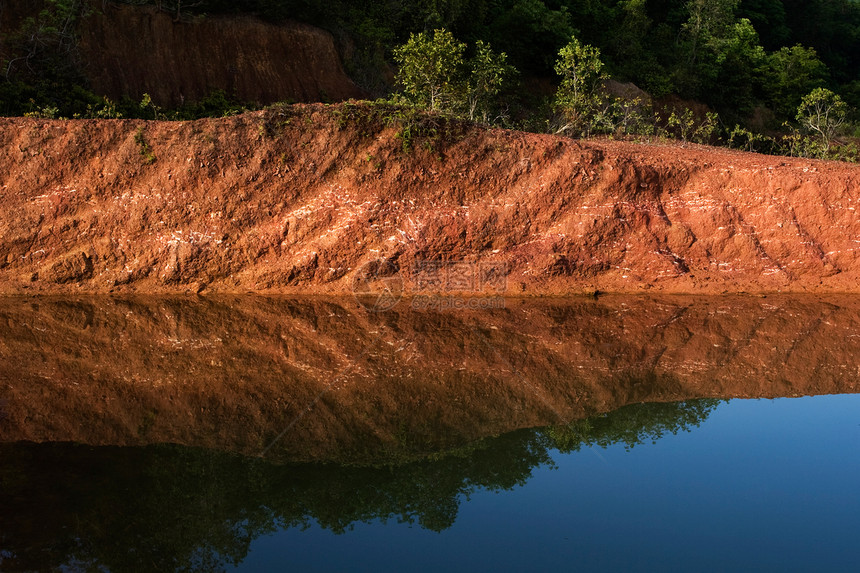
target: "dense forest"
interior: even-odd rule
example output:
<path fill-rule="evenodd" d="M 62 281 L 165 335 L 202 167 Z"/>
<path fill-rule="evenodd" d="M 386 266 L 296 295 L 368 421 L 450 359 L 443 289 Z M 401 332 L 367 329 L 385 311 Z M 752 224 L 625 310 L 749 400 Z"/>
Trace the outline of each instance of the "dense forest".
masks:
<path fill-rule="evenodd" d="M 484 81 L 485 111 L 477 117 L 489 123 L 534 131 L 563 131 L 579 113 L 588 116 L 570 135 L 619 134 L 670 135 L 695 141 L 727 143 L 755 150 L 831 157 L 831 140 L 844 159 L 857 157 L 850 141 L 855 134 L 860 104 L 860 2 L 853 0 L 439 0 L 371 0 L 361 3 L 333 0 L 123 0 L 124 4 L 149 4 L 172 14 L 178 20 L 216 15 L 250 14 L 267 21 L 299 20 L 332 32 L 350 77 L 374 99 L 403 93 L 411 103 L 425 103 L 419 90 L 409 94 L 408 55 L 402 47 L 422 33 L 425 51 L 412 51 L 411 58 L 427 63 L 435 31 L 446 31 L 454 59 L 439 59 L 440 65 L 473 67 L 462 85 Z M 135 102 L 109 102 L 90 92 L 75 60 L 75 26 L 81 18 L 104 3 L 79 0 L 44 0 L 42 11 L 2 37 L 3 80 L 0 86 L 0 113 L 13 116 L 28 113 L 63 116 L 144 116 L 148 106 Z M 236 102 L 220 91 L 204 102 L 191 102 L 171 117 L 185 118 L 224 113 L 267 102 Z M 458 110 L 453 105 L 447 110 L 475 119 L 476 100 L 469 107 L 465 94 Z M 556 89 L 567 84 L 580 99 L 585 91 L 587 100 L 566 98 Z M 585 65 L 585 86 L 577 85 Z"/>

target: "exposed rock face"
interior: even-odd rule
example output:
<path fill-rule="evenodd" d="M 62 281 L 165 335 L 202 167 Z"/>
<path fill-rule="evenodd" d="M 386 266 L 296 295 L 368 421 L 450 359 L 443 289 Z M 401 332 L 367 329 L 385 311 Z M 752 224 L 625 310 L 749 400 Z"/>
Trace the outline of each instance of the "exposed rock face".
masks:
<path fill-rule="evenodd" d="M 91 13 L 80 22 L 80 51 L 82 70 L 95 93 L 117 99 L 127 95 L 138 100 L 147 92 L 159 106 L 177 106 L 183 103 L 197 101 L 218 89 L 241 101 L 267 104 L 278 101 L 306 102 L 337 101 L 362 97 L 363 93 L 345 74 L 331 35 L 322 29 L 294 22 L 271 24 L 249 17 L 188 17 L 176 22 L 174 16 L 151 7 L 121 5 L 92 0 Z M 6 0 L 0 11 L 0 31 L 14 30 L 25 17 L 38 13 L 41 3 L 28 0 Z"/>
<path fill-rule="evenodd" d="M 239 297 L 133 298 L 93 297 L 73 300 L 50 297 L 0 299 L 0 441 L 71 441 L 95 445 L 134 445 L 169 442 L 281 459 L 368 462 L 394 452 L 428 453 L 524 428 L 565 423 L 633 403 L 687 400 L 695 398 L 753 398 L 860 392 L 860 303 L 853 296 L 834 297 L 602 297 L 598 300 L 508 300 L 505 309 L 454 312 L 414 311 L 403 303 L 384 313 L 368 313 L 350 300 Z"/>
<path fill-rule="evenodd" d="M 508 294 L 569 294 L 595 291 L 716 293 L 729 292 L 857 292 L 860 288 L 860 168 L 854 165 L 766 156 L 709 148 L 573 140 L 550 136 L 442 125 L 436 138 L 415 139 L 407 152 L 396 128 L 381 121 L 346 119 L 344 107 L 315 105 L 281 108 L 229 118 L 189 122 L 0 120 L 0 292 L 213 292 L 350 293 L 367 263 L 383 258 L 408 292 L 457 290 L 470 293 L 486 290 Z M 414 270 L 426 261 L 464 262 L 504 269 L 503 281 L 418 284 Z"/>
<path fill-rule="evenodd" d="M 148 92 L 158 104 L 175 106 L 187 101 L 196 101 L 218 88 L 240 100 L 266 104 L 278 101 L 308 102 L 337 101 L 361 97 L 363 92 L 345 75 L 331 34 L 318 28 L 298 23 L 268 24 L 252 18 L 198 18 L 188 22 L 177 22 L 166 13 L 144 8 L 111 6 L 102 13 L 89 17 L 82 28 L 82 54 L 87 64 L 86 72 L 96 92 L 116 97 L 127 95 L 138 97 Z"/>

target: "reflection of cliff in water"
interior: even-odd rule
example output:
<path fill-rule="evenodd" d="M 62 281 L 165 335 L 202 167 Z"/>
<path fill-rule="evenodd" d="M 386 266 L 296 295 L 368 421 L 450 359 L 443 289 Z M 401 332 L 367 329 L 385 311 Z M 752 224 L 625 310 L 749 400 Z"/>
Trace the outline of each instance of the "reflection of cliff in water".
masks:
<path fill-rule="evenodd" d="M 0 299 L 0 443 L 21 440 L 131 446 L 170 443 L 255 456 L 275 441 L 265 457 L 280 461 L 334 461 L 358 463 L 414 459 L 520 429 L 566 423 L 634 403 L 683 401 L 697 398 L 770 397 L 856 392 L 860 386 L 860 301 L 851 297 L 602 298 L 598 300 L 508 300 L 506 309 L 452 312 L 410 311 L 406 300 L 390 312 L 367 313 L 351 300 L 236 297 L 231 298 L 55 299 Z"/>
<path fill-rule="evenodd" d="M 112 447 L 21 443 L 0 445 L 0 507 L 0 538 L 7 556 L 0 564 L 5 569 L 50 570 L 73 561 L 87 569 L 105 567 L 112 571 L 138 570 L 143 562 L 149 570 L 206 569 L 224 562 L 240 563 L 255 538 L 282 528 L 303 527 L 314 522 L 338 534 L 357 522 L 392 520 L 414 523 L 439 532 L 454 524 L 462 498 L 479 489 L 502 490 L 525 484 L 536 467 L 552 464 L 550 450 L 573 451 L 588 446 L 622 443 L 631 446 L 698 426 L 716 405 L 717 400 L 698 400 L 689 402 L 633 405 L 612 413 L 566 425 L 534 430 L 520 430 L 495 438 L 488 438 L 424 460 L 384 466 L 350 466 L 317 463 L 274 465 L 262 459 L 178 446 Z"/>
<path fill-rule="evenodd" d="M 474 491 L 508 489 L 525 483 L 536 468 L 552 464 L 550 452 L 621 443 L 628 447 L 699 426 L 721 399 L 857 392 L 860 387 L 860 302 L 849 298 L 602 298 L 598 300 L 509 301 L 506 309 L 468 312 L 410 311 L 406 303 L 386 313 L 368 313 L 351 301 L 237 297 L 233 298 L 87 299 L 3 299 L 0 309 L 0 568 L 44 570 L 67 564 L 115 570 L 209 569 L 244 559 L 252 540 L 271 531 L 316 523 L 335 532 L 372 520 L 410 521 L 437 532 L 453 525 L 463 497 Z"/>

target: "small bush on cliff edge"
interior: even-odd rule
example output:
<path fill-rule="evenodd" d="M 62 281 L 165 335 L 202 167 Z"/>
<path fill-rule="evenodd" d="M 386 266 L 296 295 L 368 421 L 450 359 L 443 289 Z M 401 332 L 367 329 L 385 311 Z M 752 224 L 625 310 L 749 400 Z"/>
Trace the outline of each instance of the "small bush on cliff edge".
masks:
<path fill-rule="evenodd" d="M 516 69 L 507 63 L 507 54 L 495 52 L 488 43 L 478 40 L 474 46 L 474 54 L 467 58 L 468 46 L 454 38 L 452 33 L 444 29 L 435 29 L 432 36 L 423 32 L 412 34 L 407 42 L 394 50 L 393 55 L 399 67 L 397 81 L 402 89 L 402 97 L 413 105 L 434 112 L 442 112 L 474 121 L 482 120 L 486 124 L 506 118 L 506 111 L 501 108 L 498 99 L 510 78 L 516 74 Z"/>
<path fill-rule="evenodd" d="M 840 127 L 846 122 L 848 107 L 838 95 L 828 89 L 817 88 L 802 98 L 802 102 L 797 109 L 796 119 L 808 131 L 819 136 L 825 154 L 829 152 L 832 141 Z"/>
<path fill-rule="evenodd" d="M 587 135 L 591 132 L 594 117 L 605 104 L 606 97 L 602 85 L 609 77 L 604 71 L 604 65 L 600 58 L 600 51 L 592 46 L 583 44 L 574 36 L 569 43 L 560 50 L 554 71 L 562 78 L 556 94 L 555 108 L 564 118 L 564 124 L 555 131 L 559 133 L 573 133 Z"/>
<path fill-rule="evenodd" d="M 428 111 L 422 108 L 389 100 L 378 100 L 374 102 L 347 102 L 333 109 L 332 113 L 341 129 L 350 126 L 358 130 L 362 137 L 369 137 L 377 134 L 387 128 L 396 128 L 395 136 L 400 142 L 402 152 L 409 152 L 418 143 L 428 150 L 439 149 L 449 143 L 455 142 L 462 138 L 469 126 L 467 122 L 449 114 Z"/>
<path fill-rule="evenodd" d="M 149 165 L 155 162 L 156 158 L 148 142 L 145 137 L 143 127 L 141 126 L 137 128 L 134 136 L 134 140 L 138 147 L 139 154 L 143 159 L 144 164 Z"/>

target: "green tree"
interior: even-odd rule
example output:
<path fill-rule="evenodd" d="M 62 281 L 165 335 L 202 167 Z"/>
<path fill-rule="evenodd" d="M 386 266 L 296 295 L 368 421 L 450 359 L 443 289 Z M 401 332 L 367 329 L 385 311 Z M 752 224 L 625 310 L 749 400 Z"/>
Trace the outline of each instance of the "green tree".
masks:
<path fill-rule="evenodd" d="M 727 30 L 724 38 L 712 38 L 709 43 L 710 58 L 716 72 L 711 85 L 706 85 L 709 95 L 709 102 L 728 115 L 746 117 L 753 109 L 757 101 L 757 89 L 761 72 L 767 60 L 767 55 L 759 43 L 758 34 L 748 19 L 740 19 Z"/>
<path fill-rule="evenodd" d="M 740 0 L 690 0 L 687 4 L 687 9 L 689 13 L 689 19 L 682 27 L 682 31 L 687 37 L 689 41 L 687 55 L 690 64 L 695 63 L 702 47 L 708 45 L 713 39 L 725 37 L 730 29 L 734 22 L 734 14 Z"/>
<path fill-rule="evenodd" d="M 45 0 L 42 10 L 34 17 L 25 18 L 19 28 L 6 34 L 0 47 L 3 51 L 2 57 L 3 71 L 6 79 L 10 80 L 19 75 L 37 79 L 49 75 L 66 75 L 77 63 L 78 38 L 77 33 L 77 21 L 85 10 L 82 0 Z"/>
<path fill-rule="evenodd" d="M 809 131 L 817 134 L 821 139 L 824 152 L 828 153 L 832 141 L 838 130 L 845 122 L 848 110 L 847 106 L 840 96 L 825 88 L 817 88 L 802 98 L 801 104 L 797 109 L 796 119 Z"/>
<path fill-rule="evenodd" d="M 543 76 L 551 73 L 553 64 L 553 56 L 575 31 L 571 23 L 571 14 L 564 4 L 557 9 L 550 8 L 542 0 L 518 0 L 511 2 L 499 2 L 498 14 L 493 18 L 488 31 L 496 46 L 510 55 L 514 65 L 525 73 Z"/>
<path fill-rule="evenodd" d="M 855 0 L 782 0 L 786 13 L 786 22 L 792 31 L 790 41 L 793 45 L 797 43 L 815 48 L 819 56 L 828 67 L 834 79 L 841 84 L 856 78 L 860 62 L 860 4 Z"/>
<path fill-rule="evenodd" d="M 782 0 L 743 0 L 738 9 L 738 16 L 749 19 L 760 35 L 763 47 L 768 50 L 773 50 L 788 43 L 792 31 L 786 24 L 786 11 Z"/>
<path fill-rule="evenodd" d="M 516 72 L 507 62 L 507 56 L 504 52 L 500 53 L 495 53 L 489 45 L 478 39 L 475 45 L 476 49 L 475 56 L 469 61 L 470 74 L 466 84 L 466 111 L 470 120 L 474 121 L 480 117 L 484 122 L 488 123 L 494 99 L 501 91 L 507 79 Z"/>
<path fill-rule="evenodd" d="M 790 48 L 784 47 L 768 56 L 766 66 L 763 72 L 764 94 L 766 102 L 780 117 L 787 119 L 795 112 L 803 96 L 818 87 L 822 87 L 828 74 L 827 68 L 818 57 L 816 51 L 812 48 L 807 48 L 801 45 L 796 45 Z"/>
<path fill-rule="evenodd" d="M 632 77 L 638 76 L 643 65 L 650 68 L 654 66 L 650 60 L 653 56 L 646 47 L 651 29 L 652 22 L 647 13 L 645 0 L 621 0 L 618 5 L 618 14 L 617 21 L 609 35 L 609 47 L 618 67 L 618 71 L 627 76 Z"/>
<path fill-rule="evenodd" d="M 674 76 L 675 89 L 682 97 L 694 99 L 709 99 L 710 89 L 716 86 L 722 63 L 721 53 L 723 44 L 732 34 L 735 21 L 734 13 L 739 0 L 689 0 L 685 7 L 689 16 L 681 26 L 676 47 L 677 52 L 677 65 Z"/>
<path fill-rule="evenodd" d="M 400 66 L 398 80 L 403 89 L 405 96 L 415 104 L 436 111 L 442 110 L 464 116 L 473 121 L 480 119 L 488 122 L 493 111 L 496 97 L 500 94 L 506 82 L 517 71 L 507 61 L 507 54 L 495 52 L 490 45 L 480 40 L 476 42 L 474 55 L 466 61 L 464 54 L 467 47 L 446 30 L 435 30 L 432 39 L 424 33 L 412 35 L 406 44 L 395 50 L 395 57 Z"/>
<path fill-rule="evenodd" d="M 15 115 L 26 113 L 36 113 L 51 115 L 48 111 L 52 110 L 57 117 L 67 117 L 86 109 L 86 105 L 94 105 L 100 100 L 85 88 L 78 46 L 79 42 L 78 21 L 91 11 L 90 3 L 79 0 L 45 0 L 30 8 L 29 16 L 22 19 L 14 27 L 10 25 L 13 19 L 7 22 L 0 40 L 0 68 L 4 81 L 0 81 L 0 113 Z M 0 14 L 4 4 L 0 1 Z"/>
<path fill-rule="evenodd" d="M 434 111 L 450 108 L 462 89 L 462 70 L 466 45 L 455 39 L 452 33 L 443 29 L 434 30 L 432 37 L 424 33 L 412 34 L 406 44 L 394 50 L 394 57 L 399 67 L 397 79 L 407 97 L 414 103 L 424 106 Z"/>
<path fill-rule="evenodd" d="M 601 83 L 609 77 L 604 71 L 604 65 L 600 58 L 600 51 L 595 47 L 583 44 L 574 35 L 569 43 L 560 50 L 554 71 L 562 78 L 556 94 L 555 109 L 563 116 L 565 123 L 558 131 L 580 133 L 586 131 L 590 118 L 599 110 L 605 99 Z"/>

